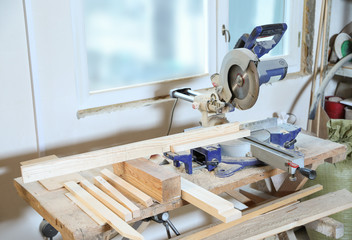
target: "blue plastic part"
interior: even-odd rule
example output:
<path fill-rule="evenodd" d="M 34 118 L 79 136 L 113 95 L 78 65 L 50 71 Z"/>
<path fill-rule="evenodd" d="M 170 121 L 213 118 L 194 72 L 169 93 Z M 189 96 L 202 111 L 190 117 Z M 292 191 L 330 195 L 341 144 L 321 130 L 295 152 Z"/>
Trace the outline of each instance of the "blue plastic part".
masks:
<path fill-rule="evenodd" d="M 270 142 L 281 146 L 284 147 L 284 144 L 287 142 L 289 142 L 295 139 L 300 132 L 301 130 L 301 128 L 297 128 L 297 129 L 283 133 L 270 133 Z M 294 148 L 294 144 L 293 144 L 287 149 L 292 149 Z"/>
<path fill-rule="evenodd" d="M 211 164 L 213 159 L 216 159 L 218 164 L 219 163 L 221 162 L 221 150 L 220 146 L 207 146 L 205 147 L 201 147 L 193 149 L 191 149 L 191 153 L 194 159 L 198 164 L 202 165 L 206 165 L 207 170 L 210 171 L 214 170 L 217 166 L 218 165 L 215 165 Z"/>
<path fill-rule="evenodd" d="M 201 147 L 193 149 L 191 149 L 191 153 L 186 152 L 176 153 L 170 152 L 166 152 L 165 151 L 164 156 L 172 160 L 175 167 L 180 167 L 182 161 L 183 164 L 184 162 L 186 173 L 191 174 L 193 173 L 192 164 L 193 160 L 202 166 L 205 165 L 207 170 L 210 171 L 214 170 L 217 166 L 217 164 L 221 162 L 221 149 L 219 145 L 215 146 L 211 146 Z M 216 165 L 212 164 L 214 163 L 213 159 L 217 159 L 217 163 Z"/>
<path fill-rule="evenodd" d="M 280 80 L 284 78 L 286 75 L 287 70 L 283 68 L 275 68 L 277 69 L 272 69 L 266 70 L 266 73 L 260 75 L 259 84 L 260 85 L 261 85 L 265 83 L 269 82 L 272 76 L 281 76 L 280 79 Z"/>
<path fill-rule="evenodd" d="M 242 35 L 240 39 L 245 43 L 243 47 L 253 51 L 257 56 L 259 58 L 266 54 L 278 44 L 287 29 L 287 27 L 286 23 L 279 23 L 281 24 L 276 24 L 264 25 L 255 27 L 250 35 L 246 34 Z M 269 36 L 273 36 L 273 38 L 269 40 L 257 41 L 258 38 L 271 37 Z"/>
<path fill-rule="evenodd" d="M 164 153 L 164 156 L 172 160 L 173 160 L 173 165 L 176 167 L 180 167 L 181 163 L 180 162 L 184 163 L 186 173 L 191 174 L 193 173 L 192 168 L 192 155 L 188 153 L 181 153 L 179 154 L 171 152 L 168 152 Z"/>

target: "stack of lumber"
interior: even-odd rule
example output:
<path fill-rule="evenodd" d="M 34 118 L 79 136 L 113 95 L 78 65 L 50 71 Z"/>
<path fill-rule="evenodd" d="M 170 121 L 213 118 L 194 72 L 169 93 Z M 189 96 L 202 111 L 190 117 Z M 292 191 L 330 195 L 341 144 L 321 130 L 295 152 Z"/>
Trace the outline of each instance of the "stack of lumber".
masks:
<path fill-rule="evenodd" d="M 153 205 L 153 199 L 141 190 L 119 177 L 107 169 L 105 169 L 100 172 L 102 176 L 94 176 L 94 184 L 85 179 L 78 184 L 74 181 L 71 181 L 64 183 L 65 188 L 70 192 L 65 194 L 95 221 L 100 225 L 108 224 L 123 236 L 132 239 L 143 239 L 143 236 L 130 226 L 127 221 L 140 217 L 140 207 L 137 206 L 136 202 L 146 207 Z"/>
<path fill-rule="evenodd" d="M 123 236 L 133 239 L 143 239 L 142 235 L 132 228 L 127 222 L 140 217 L 141 212 L 138 205 L 149 207 L 155 202 L 163 203 L 178 200 L 181 196 L 185 200 L 213 216 L 226 223 L 239 219 L 242 216 L 241 211 L 235 209 L 232 203 L 210 192 L 187 180 L 182 178 L 177 174 L 169 171 L 153 163 L 146 159 L 141 158 L 124 162 L 114 166 L 115 172 L 117 175 L 107 169 L 100 171 L 101 176 L 93 176 L 94 184 L 85 179 L 81 180 L 79 184 L 74 181 L 65 182 L 64 186 L 70 192 L 65 194 L 94 220 L 99 224 L 108 224 Z"/>

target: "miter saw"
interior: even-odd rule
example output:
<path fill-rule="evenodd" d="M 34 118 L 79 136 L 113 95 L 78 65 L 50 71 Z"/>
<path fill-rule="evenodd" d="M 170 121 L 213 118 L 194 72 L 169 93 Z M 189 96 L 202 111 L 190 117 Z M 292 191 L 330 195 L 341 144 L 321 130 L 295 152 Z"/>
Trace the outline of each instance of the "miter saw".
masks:
<path fill-rule="evenodd" d="M 202 118 L 201 123 L 203 127 L 218 125 L 228 122 L 223 113 L 232 112 L 235 108 L 243 110 L 251 108 L 256 102 L 258 97 L 260 85 L 276 81 L 281 80 L 286 76 L 288 66 L 285 60 L 281 58 L 279 59 L 261 61 L 258 59 L 275 47 L 282 37 L 287 28 L 286 23 L 259 26 L 254 29 L 251 34 L 244 34 L 239 40 L 234 48 L 226 54 L 221 66 L 220 73 L 211 75 L 211 83 L 215 88 L 213 93 L 209 94 L 201 94 L 188 88 L 184 88 L 174 89 L 170 91 L 170 96 L 192 102 L 192 107 L 199 110 L 202 114 Z"/>
<path fill-rule="evenodd" d="M 269 25 L 259 26 L 254 29 L 251 34 L 244 34 L 237 42 L 234 49 L 228 52 L 224 58 L 219 74 L 215 74 L 211 76 L 211 80 L 212 84 L 215 88 L 213 92 L 209 94 L 202 94 L 187 88 L 174 89 L 170 91 L 170 96 L 174 98 L 179 98 L 191 102 L 194 109 L 198 109 L 202 114 L 201 125 L 204 127 L 218 125 L 228 122 L 224 114 L 232 111 L 236 108 L 242 110 L 250 109 L 257 101 L 260 86 L 265 83 L 269 83 L 281 80 L 286 77 L 288 65 L 284 59 L 277 59 L 261 61 L 258 59 L 275 47 L 281 39 L 287 28 L 286 23 Z M 300 152 L 294 151 L 295 138 L 301 129 L 287 129 L 284 131 L 270 132 L 270 142 L 260 140 L 255 134 L 263 130 L 269 132 L 267 129 L 278 126 L 275 118 L 267 120 L 254 122 L 246 125 L 241 124 L 242 128 L 246 128 L 251 130 L 251 136 L 241 140 L 233 145 L 231 142 L 229 147 L 223 144 L 215 146 L 209 146 L 193 149 L 189 152 L 179 153 L 174 153 L 170 152 L 164 153 L 165 157 L 173 160 L 175 166 L 179 167 L 181 162 L 184 163 L 186 172 L 192 175 L 192 165 L 195 162 L 211 171 L 217 168 L 221 161 L 224 149 L 229 148 L 231 149 L 236 148 L 240 145 L 247 145 L 252 156 L 274 167 L 287 171 L 291 175 L 290 180 L 296 180 L 295 174 L 297 170 L 303 175 L 311 179 L 316 178 L 316 172 L 312 170 L 304 168 L 304 157 Z M 231 161 L 244 168 L 248 163 L 237 161 Z M 220 172 L 219 176 L 228 176 L 235 171 Z M 256 160 L 250 163 L 257 164 Z"/>

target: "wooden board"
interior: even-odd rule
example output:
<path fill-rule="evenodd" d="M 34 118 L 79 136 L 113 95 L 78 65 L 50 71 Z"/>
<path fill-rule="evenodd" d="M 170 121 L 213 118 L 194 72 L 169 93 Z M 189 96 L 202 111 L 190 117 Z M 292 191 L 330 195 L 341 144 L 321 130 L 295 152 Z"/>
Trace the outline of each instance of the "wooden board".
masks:
<path fill-rule="evenodd" d="M 242 215 L 241 211 L 234 208 L 234 204 L 216 195 L 181 177 L 181 182 L 182 198 L 193 205 L 199 208 L 213 216 L 226 223 L 230 222 L 241 217 Z"/>
<path fill-rule="evenodd" d="M 82 176 L 78 173 L 71 173 L 73 174 L 69 174 L 57 177 L 45 179 L 39 181 L 47 190 L 51 191 L 59 189 L 64 187 L 64 183 L 70 181 L 74 181 L 77 183 L 78 183 L 84 180 L 84 177 Z"/>
<path fill-rule="evenodd" d="M 48 190 L 51 191 L 64 187 L 63 183 L 70 181 L 74 181 L 78 183 L 84 179 L 80 174 L 76 173 L 71 173 L 73 174 L 69 174 L 57 177 L 49 178 L 38 181 Z M 51 155 L 43 157 L 27 161 L 21 162 L 21 166 L 26 165 L 30 165 L 43 163 L 52 160 L 58 159 L 59 158 L 55 155 Z"/>
<path fill-rule="evenodd" d="M 122 163 L 118 163 L 114 165 L 114 173 L 121 177 L 125 180 L 141 190 L 153 198 L 158 202 L 163 203 L 172 201 L 181 197 L 181 180 L 180 175 L 174 172 L 168 170 L 144 158 L 137 159 L 126 161 Z"/>
<path fill-rule="evenodd" d="M 239 219 L 229 223 L 217 223 L 201 228 L 204 230 L 199 231 L 199 229 L 196 230 L 195 233 L 193 231 L 180 237 L 175 239 L 202 239 L 224 231 L 242 223 L 250 220 L 260 215 L 279 208 L 285 206 L 302 198 L 310 195 L 322 189 L 322 185 L 316 185 L 300 191 L 281 198 L 254 208 L 247 211 L 245 215 L 244 215 Z"/>
<path fill-rule="evenodd" d="M 125 207 L 131 211 L 132 213 L 133 218 L 137 218 L 140 217 L 140 209 L 120 192 L 104 179 L 100 176 L 96 176 L 94 179 L 94 184 L 100 188 L 98 189 L 100 189 L 118 202 Z"/>
<path fill-rule="evenodd" d="M 222 239 L 226 236 L 231 236 L 232 240 L 258 239 L 262 239 L 291 229 L 303 225 L 321 218 L 347 209 L 352 208 L 352 193 L 344 189 L 335 192 L 329 193 L 325 195 L 299 203 L 295 205 L 259 216 L 220 233 L 208 237 L 203 239 Z"/>
<path fill-rule="evenodd" d="M 97 223 L 97 224 L 102 225 L 106 224 L 106 221 L 105 221 L 101 218 L 98 216 L 88 208 L 85 204 L 78 200 L 75 196 L 70 193 L 66 193 L 65 196 L 66 196 L 81 209 Z"/>
<path fill-rule="evenodd" d="M 125 221 L 129 221 L 132 220 L 132 213 L 126 208 L 120 204 L 112 198 L 87 180 L 83 180 L 80 185 L 89 193 L 97 199 L 106 206 L 112 211 Z"/>
<path fill-rule="evenodd" d="M 188 150 L 192 148 L 196 148 L 200 146 L 206 146 L 211 145 L 215 143 L 220 143 L 228 141 L 249 136 L 248 130 L 242 130 L 233 134 L 216 136 L 211 138 L 205 138 L 202 140 L 196 141 L 192 141 L 192 139 L 190 139 L 180 144 L 174 144 L 170 146 L 171 151 L 174 152 L 180 152 Z"/>
<path fill-rule="evenodd" d="M 108 208 L 100 202 L 87 192 L 75 182 L 65 182 L 65 188 L 70 191 L 72 195 L 73 195 L 77 198 L 83 203 L 92 211 L 97 215 L 103 219 L 113 228 L 122 235 L 127 238 L 139 240 L 144 238 L 144 237 L 124 221 L 115 214 Z"/>
<path fill-rule="evenodd" d="M 141 157 L 148 157 L 153 154 L 171 151 L 170 146 L 182 145 L 192 143 L 190 147 L 199 147 L 205 144 L 204 140 L 206 139 L 206 144 L 213 144 L 218 143 L 221 138 L 225 139 L 224 141 L 239 138 L 237 137 L 249 136 L 249 130 L 239 130 L 239 123 L 237 122 L 211 127 L 203 128 L 173 135 L 162 137 L 104 149 L 47 161 L 40 161 L 39 163 L 25 164 L 21 166 L 21 169 L 23 180 L 26 183 L 53 177 L 91 169 L 94 168 L 101 167 L 120 162 Z M 235 135 L 240 132 L 239 136 Z"/>
<path fill-rule="evenodd" d="M 152 198 L 137 188 L 116 175 L 107 169 L 105 169 L 101 171 L 102 177 L 112 185 L 123 194 L 129 198 L 130 198 L 141 203 L 142 204 L 147 207 L 152 206 L 153 202 Z"/>
<path fill-rule="evenodd" d="M 57 159 L 58 157 L 55 155 L 50 155 L 42 157 L 29 160 L 20 162 L 21 167 L 22 166 L 27 165 L 37 164 L 43 162 L 45 162 L 49 160 Z"/>

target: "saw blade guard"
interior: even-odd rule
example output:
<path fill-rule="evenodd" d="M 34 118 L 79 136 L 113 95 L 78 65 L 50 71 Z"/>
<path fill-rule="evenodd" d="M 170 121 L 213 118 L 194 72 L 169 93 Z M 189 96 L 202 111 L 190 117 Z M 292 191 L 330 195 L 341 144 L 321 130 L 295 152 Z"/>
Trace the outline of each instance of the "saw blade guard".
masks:
<path fill-rule="evenodd" d="M 234 49 L 228 52 L 224 58 L 221 68 L 219 76 L 220 77 L 219 81 L 222 88 L 218 94 L 220 99 L 228 103 L 230 103 L 235 107 L 242 110 L 248 109 L 254 105 L 257 99 L 259 91 L 259 77 L 258 72 L 256 68 L 256 64 L 258 60 L 257 56 L 249 50 L 244 48 Z"/>

